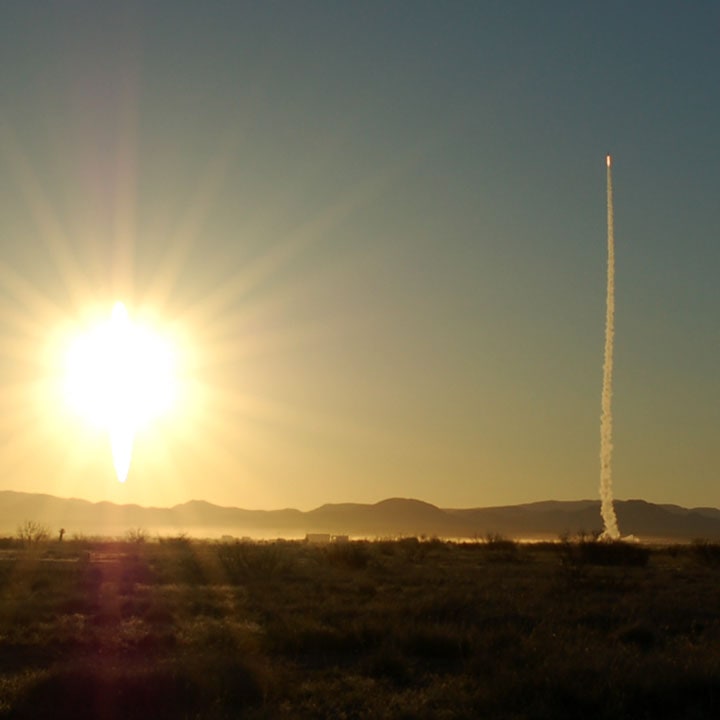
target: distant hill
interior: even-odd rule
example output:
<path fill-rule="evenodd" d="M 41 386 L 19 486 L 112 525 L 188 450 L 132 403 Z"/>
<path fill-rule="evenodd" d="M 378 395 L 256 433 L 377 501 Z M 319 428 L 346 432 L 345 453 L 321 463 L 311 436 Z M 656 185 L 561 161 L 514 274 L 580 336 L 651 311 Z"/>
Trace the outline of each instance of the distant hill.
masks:
<path fill-rule="evenodd" d="M 601 531 L 600 507 L 598 500 L 548 501 L 509 506 L 462 509 L 443 509 L 415 499 L 392 498 L 373 504 L 346 503 L 327 504 L 307 512 L 291 509 L 263 511 L 220 506 L 195 500 L 168 508 L 147 507 L 61 498 L 47 495 L 0 490 L 0 534 L 12 535 L 26 519 L 47 525 L 53 533 L 65 527 L 67 535 L 121 536 L 130 529 L 142 528 L 150 534 L 171 535 L 183 532 L 196 537 L 218 537 L 222 535 L 260 537 L 302 537 L 310 531 L 356 536 L 385 537 L 416 535 L 462 538 L 484 537 L 491 533 L 519 539 L 555 539 L 562 534 L 591 533 Z M 687 541 L 697 538 L 720 540 L 720 510 L 713 508 L 686 509 L 681 506 L 653 504 L 640 499 L 615 502 L 619 526 L 624 534 L 647 540 Z"/>

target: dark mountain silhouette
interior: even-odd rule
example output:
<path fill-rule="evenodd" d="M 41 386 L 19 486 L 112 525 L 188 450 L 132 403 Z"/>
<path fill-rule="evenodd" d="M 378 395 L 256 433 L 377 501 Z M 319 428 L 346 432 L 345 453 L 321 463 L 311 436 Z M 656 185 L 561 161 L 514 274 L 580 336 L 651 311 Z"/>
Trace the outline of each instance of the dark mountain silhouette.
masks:
<path fill-rule="evenodd" d="M 387 536 L 407 534 L 453 534 L 459 527 L 452 516 L 433 505 L 417 500 L 393 498 L 372 505 L 356 504 L 326 505 L 305 514 L 316 531 L 336 533 Z"/>
<path fill-rule="evenodd" d="M 547 501 L 510 506 L 462 509 L 443 509 L 415 499 L 393 498 L 373 504 L 345 503 L 324 505 L 308 512 L 291 509 L 264 511 L 219 506 L 205 501 L 191 501 L 169 508 L 147 507 L 61 498 L 47 495 L 0 490 L 0 534 L 14 535 L 19 525 L 28 519 L 44 524 L 53 532 L 65 527 L 67 535 L 120 536 L 130 529 L 141 528 L 150 534 L 170 535 L 185 532 L 196 537 L 216 537 L 223 535 L 261 537 L 301 537 L 310 532 L 382 537 L 417 535 L 462 538 L 484 537 L 492 533 L 519 539 L 555 539 L 562 534 L 591 533 L 601 531 L 599 500 Z M 619 525 L 623 533 L 647 540 L 687 541 L 697 538 L 720 540 L 720 510 L 708 507 L 689 509 L 674 505 L 651 504 L 641 499 L 615 502 Z"/>

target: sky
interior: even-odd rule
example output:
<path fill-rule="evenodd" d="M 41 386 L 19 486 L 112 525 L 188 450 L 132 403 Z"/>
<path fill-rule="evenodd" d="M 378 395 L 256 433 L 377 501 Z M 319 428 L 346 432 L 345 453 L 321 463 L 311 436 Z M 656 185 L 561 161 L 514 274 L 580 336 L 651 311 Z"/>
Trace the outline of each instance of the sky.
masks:
<path fill-rule="evenodd" d="M 720 382 L 718 378 L 720 123 L 720 7 L 716 2 L 432 1 L 289 2 L 8 0 L 0 9 L 0 489 L 160 506 L 200 499 L 223 505 L 267 509 L 414 497 L 445 507 L 471 507 L 598 497 L 607 246 L 605 156 L 612 152 L 615 215 L 616 301 L 613 482 L 615 498 L 720 507 Z M 116 481 L 107 434 L 75 415 L 62 402 L 62 339 L 111 311 L 116 300 L 176 342 L 180 389 L 175 410 L 136 433 L 128 480 Z"/>

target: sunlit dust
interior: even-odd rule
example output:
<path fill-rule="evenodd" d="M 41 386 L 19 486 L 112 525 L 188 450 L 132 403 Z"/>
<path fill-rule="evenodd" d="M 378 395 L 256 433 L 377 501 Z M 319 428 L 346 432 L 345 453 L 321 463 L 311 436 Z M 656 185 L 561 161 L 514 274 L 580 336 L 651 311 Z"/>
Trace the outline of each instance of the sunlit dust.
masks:
<path fill-rule="evenodd" d="M 67 352 L 64 390 L 66 400 L 73 409 L 96 427 L 106 430 L 109 434 L 115 470 L 119 481 L 125 482 L 129 470 L 135 433 L 154 419 L 167 412 L 173 407 L 177 391 L 175 351 L 169 342 L 149 328 L 132 322 L 124 305 L 118 301 L 113 308 L 111 318 L 93 327 L 79 336 L 71 343 Z"/>

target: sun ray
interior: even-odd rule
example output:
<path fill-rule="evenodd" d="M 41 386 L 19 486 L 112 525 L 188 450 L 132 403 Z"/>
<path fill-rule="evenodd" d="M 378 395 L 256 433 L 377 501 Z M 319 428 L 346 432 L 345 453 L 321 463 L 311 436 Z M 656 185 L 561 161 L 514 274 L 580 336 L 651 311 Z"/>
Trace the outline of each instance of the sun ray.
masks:
<path fill-rule="evenodd" d="M 211 254 L 220 244 L 205 239 L 217 201 L 227 192 L 226 181 L 241 146 L 237 125 L 230 123 L 207 162 L 200 166 L 186 202 L 166 196 L 167 213 L 139 194 L 136 104 L 131 81 L 119 115 L 113 167 L 103 167 L 105 184 L 115 194 L 88 217 L 78 240 L 64 222 L 65 218 L 17 142 L 3 142 L 18 187 L 59 284 L 36 285 L 6 263 L 0 265 L 0 287 L 14 302 L 0 313 L 5 350 L 22 362 L 24 377 L 40 371 L 44 384 L 32 391 L 45 396 L 24 423 L 15 425 L 13 459 L 34 464 L 42 446 L 63 462 L 56 475 L 78 487 L 111 457 L 119 480 L 128 477 L 133 456 L 142 456 L 144 467 L 131 471 L 152 480 L 151 487 L 132 489 L 136 497 L 152 494 L 161 485 L 177 497 L 179 486 L 190 475 L 184 460 L 193 456 L 197 472 L 214 472 L 232 482 L 247 482 L 242 473 L 264 474 L 262 463 L 289 463 L 274 450 L 273 431 L 285 442 L 309 449 L 315 434 L 336 438 L 355 431 L 372 436 L 372 427 L 352 428 L 338 413 L 299 403 L 297 398 L 267 397 L 262 389 L 252 389 L 253 359 L 279 357 L 285 350 L 325 341 L 328 330 L 322 318 L 297 318 L 292 311 L 322 269 L 290 274 L 287 269 L 332 241 L 335 231 L 368 201 L 384 192 L 415 157 L 391 158 L 385 167 L 338 193 L 335 199 L 294 224 L 281 205 L 252 208 L 236 227 L 239 252 L 223 244 L 225 256 Z M 82 402 L 101 399 L 114 410 L 94 408 L 95 421 L 105 429 L 83 429 L 79 420 L 48 406 L 53 390 L 54 357 L 69 332 L 102 321 L 109 291 L 133 304 L 133 318 L 159 313 L 184 349 L 182 373 L 183 408 L 150 425 L 132 409 L 147 392 L 121 382 L 130 360 L 119 350 L 114 364 L 103 358 L 83 371 L 86 380 L 95 377 L 98 365 L 107 365 L 105 385 L 98 381 Z M 195 281 L 194 264 L 199 256 L 217 266 L 211 282 Z M 28 388 L 15 382 L 16 392 L 5 395 L 2 408 L 19 407 Z M 154 268 L 144 254 L 145 242 L 160 249 Z M 92 492 L 124 498 L 106 485 Z M 150 468 L 162 469 L 161 478 L 150 475 Z M 238 384 L 234 370 L 248 375 Z M 242 260 L 244 248 L 253 250 Z"/>
<path fill-rule="evenodd" d="M 6 138 L 4 145 L 5 155 L 9 158 L 11 166 L 15 172 L 18 186 L 35 222 L 41 242 L 44 244 L 61 276 L 65 288 L 70 294 L 77 308 L 84 302 L 83 289 L 88 287 L 88 280 L 72 250 L 66 234 L 29 161 L 21 151 L 14 138 Z"/>

